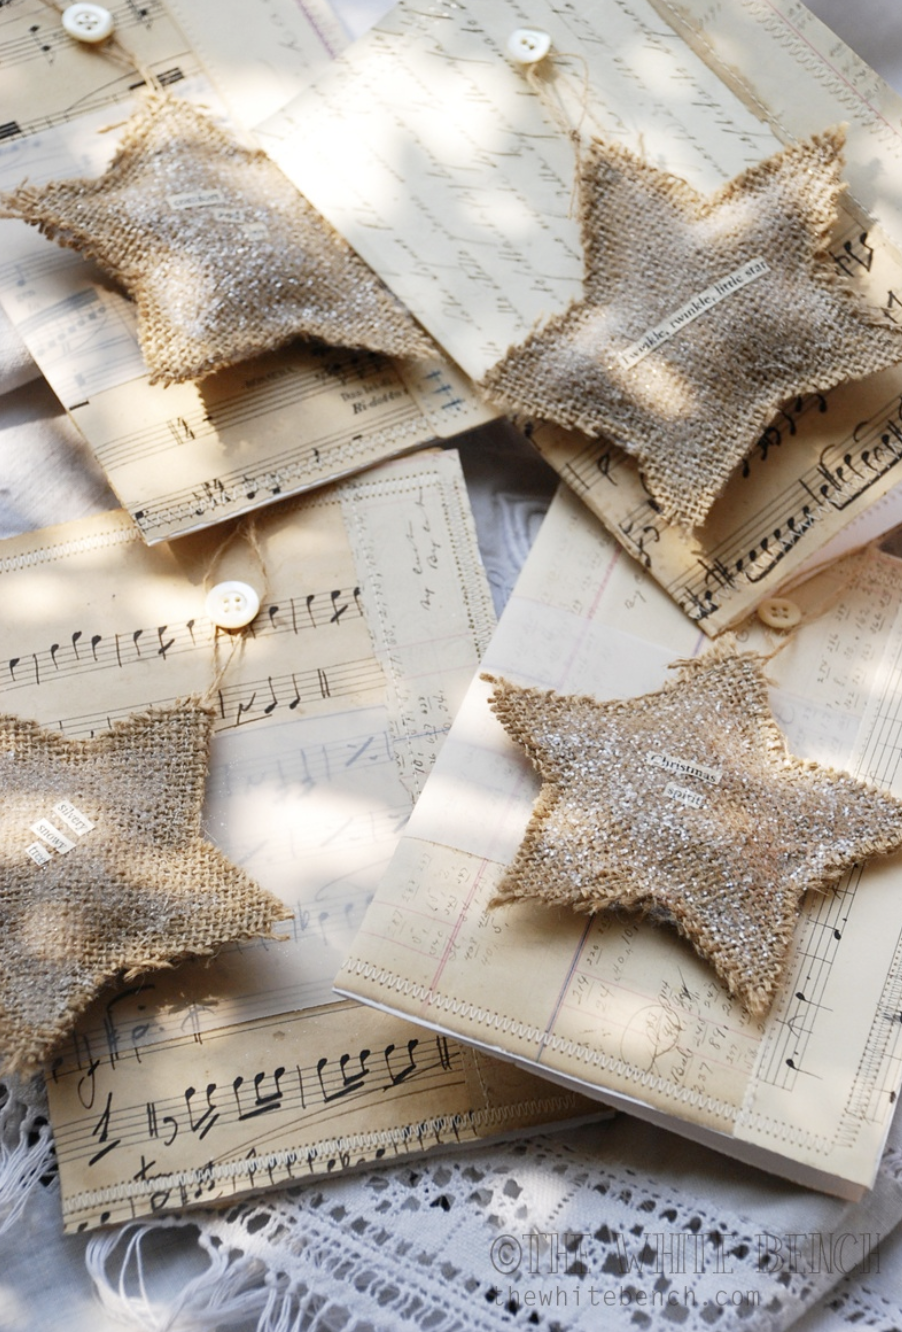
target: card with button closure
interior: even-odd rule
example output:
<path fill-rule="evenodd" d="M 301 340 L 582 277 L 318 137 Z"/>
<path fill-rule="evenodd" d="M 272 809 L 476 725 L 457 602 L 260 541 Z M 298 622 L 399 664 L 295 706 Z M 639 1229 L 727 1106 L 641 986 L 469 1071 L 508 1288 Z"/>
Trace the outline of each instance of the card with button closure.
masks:
<path fill-rule="evenodd" d="M 259 126 L 257 135 L 291 178 L 386 280 L 437 341 L 477 381 L 536 325 L 550 323 L 585 295 L 584 277 L 597 257 L 601 300 L 616 286 L 632 298 L 648 278 L 661 299 L 630 332 L 633 339 L 659 339 L 668 323 L 683 326 L 691 310 L 709 302 L 711 285 L 737 286 L 742 277 L 717 260 L 713 244 L 700 239 L 696 287 L 669 304 L 666 293 L 682 272 L 661 226 L 626 263 L 623 256 L 649 219 L 614 205 L 608 219 L 623 251 L 587 255 L 579 229 L 574 184 L 593 137 L 640 157 L 648 168 L 705 197 L 781 151 L 848 121 L 842 176 L 850 187 L 820 263 L 834 267 L 863 298 L 884 342 L 892 335 L 902 297 L 902 264 L 893 238 L 902 234 L 902 188 L 893 126 L 902 119 L 902 100 L 797 4 L 712 5 L 705 0 L 596 0 L 573 7 L 537 0 L 526 8 L 509 0 L 460 0 L 448 11 L 402 2 L 304 94 Z M 819 394 L 788 397 L 732 472 L 703 526 L 690 535 L 666 518 L 643 482 L 643 467 L 601 436 L 539 423 L 535 407 L 519 421 L 541 453 L 695 622 L 712 636 L 737 623 L 847 525 L 895 487 L 902 472 L 901 369 L 894 368 Z M 686 398 L 680 373 L 662 375 L 674 394 L 659 432 L 667 466 L 667 412 L 679 417 Z M 743 365 L 714 349 L 710 382 L 742 382 Z M 644 388 L 651 411 L 665 406 L 650 374 Z M 587 376 L 576 370 L 574 393 L 586 390 Z M 620 402 L 617 386 L 607 386 L 609 407 Z M 780 324 L 785 307 L 775 301 L 772 324 Z M 593 355 L 592 329 L 584 329 L 586 354 Z M 423 89 L 442 89 L 430 102 Z"/>
<path fill-rule="evenodd" d="M 330 346 L 325 324 L 318 329 L 320 341 L 276 347 L 204 378 L 169 386 L 151 383 L 139 345 L 136 306 L 89 262 L 68 250 L 53 251 L 35 229 L 9 219 L 1 221 L 0 300 L 54 391 L 88 440 L 119 498 L 151 545 L 342 477 L 441 437 L 446 438 L 496 415 L 477 398 L 465 376 L 436 354 L 422 359 Z M 27 0 L 8 12 L 0 39 L 0 190 L 13 191 L 25 180 L 39 192 L 50 181 L 103 177 L 146 79 L 153 79 L 176 102 L 199 103 L 221 123 L 226 115 L 217 79 L 221 80 L 238 145 L 249 161 L 265 161 L 246 135 L 250 117 L 272 108 L 277 89 L 286 98 L 309 81 L 341 45 L 334 19 L 315 4 L 304 11 L 281 0 L 253 0 L 236 8 L 227 25 L 212 22 L 203 7 L 184 9 L 205 56 L 201 59 L 163 0 L 122 12 L 114 31 L 105 35 L 104 6 L 76 3 L 60 14 L 47 0 Z M 262 250 L 257 224 L 208 196 L 165 204 L 169 220 L 199 233 L 215 211 L 220 229 L 235 229 L 235 252 L 223 264 L 226 277 L 242 246 Z M 203 266 L 168 240 L 155 270 L 171 265 L 178 306 L 179 264 Z M 217 304 L 215 289 L 189 316 L 194 335 Z M 226 341 L 232 342 L 245 321 L 233 310 L 225 312 Z M 207 335 L 191 338 L 193 352 L 203 364 Z M 383 311 L 400 307 L 392 294 L 383 291 Z M 294 65 L 286 64 L 285 35 L 290 34 Z M 273 264 L 262 264 L 264 283 Z M 44 67 L 53 77 L 34 77 Z"/>
<path fill-rule="evenodd" d="M 259 515 L 252 534 L 237 526 L 149 549 L 121 511 L 0 544 L 0 594 L 11 611 L 0 626 L 0 710 L 36 720 L 72 738 L 98 736 L 136 710 L 212 689 L 213 735 L 203 825 L 206 838 L 286 905 L 288 937 L 225 949 L 210 966 L 190 963 L 107 990 L 87 1012 L 46 1070 L 62 1177 L 64 1220 L 69 1230 L 230 1197 L 253 1189 L 373 1160 L 575 1115 L 581 1101 L 532 1077 L 501 1069 L 417 1028 L 335 999 L 331 982 L 448 729 L 461 693 L 491 633 L 493 615 L 456 454 L 428 452 Z M 38 809 L 71 841 L 77 840 L 50 803 Z"/>

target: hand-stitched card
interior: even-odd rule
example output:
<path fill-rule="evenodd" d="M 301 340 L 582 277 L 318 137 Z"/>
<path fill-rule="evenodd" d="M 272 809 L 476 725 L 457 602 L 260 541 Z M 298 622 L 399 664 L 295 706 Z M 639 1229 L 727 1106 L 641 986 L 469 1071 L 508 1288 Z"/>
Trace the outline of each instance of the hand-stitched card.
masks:
<path fill-rule="evenodd" d="M 203 823 L 207 838 L 288 908 L 287 939 L 243 942 L 218 954 L 214 964 L 190 963 L 103 992 L 46 1070 L 63 1183 L 64 1220 L 69 1230 L 226 1197 L 271 1184 L 572 1114 L 577 1102 L 570 1094 L 465 1055 L 457 1044 L 335 999 L 331 984 L 490 633 L 493 618 L 456 456 L 431 452 L 260 514 L 253 540 L 237 535 L 223 552 L 221 530 L 148 549 L 122 512 L 15 539 L 0 548 L 0 586 L 8 611 L 0 631 L 0 707 L 77 739 L 98 735 L 149 703 L 159 710 L 213 685 L 214 730 Z M 263 603 L 243 637 L 215 632 L 205 611 L 205 577 L 254 585 Z"/>
<path fill-rule="evenodd" d="M 826 391 L 826 380 L 878 370 L 895 356 L 902 268 L 890 237 L 902 235 L 900 100 L 796 4 L 753 8 L 685 6 L 701 36 L 665 2 L 597 0 L 576 10 L 545 0 L 530 10 L 529 26 L 549 34 L 552 49 L 528 79 L 508 55 L 507 40 L 524 22 L 519 6 L 466 0 L 440 16 L 403 3 L 318 79 L 314 88 L 260 128 L 260 140 L 458 362 L 509 404 L 519 400 L 525 426 L 542 453 L 705 632 L 719 633 L 897 481 L 902 455 L 898 409 L 902 372 L 892 368 Z M 800 239 L 790 236 L 788 195 L 771 214 L 780 239 L 762 255 L 763 182 L 819 141 L 848 120 L 844 163 L 823 161 L 819 185 L 806 167 L 793 178 L 821 196 L 848 181 L 833 231 L 818 199 L 809 200 L 808 296 L 845 282 L 844 311 L 857 310 L 870 351 L 812 369 L 818 338 L 833 322 L 825 310 L 800 324 L 809 349 L 800 358 L 765 349 L 751 374 L 760 326 L 786 335 L 801 294 L 773 279 Z M 566 353 L 554 362 L 554 392 L 528 396 L 538 374 L 532 352 L 549 351 L 559 331 L 566 334 Z M 725 204 L 739 251 L 731 261 L 715 223 Z M 751 392 L 758 406 L 733 417 L 723 406 Z M 695 458 L 674 460 L 667 422 Z M 679 357 L 708 342 L 693 368 Z M 707 513 L 709 518 L 691 537 L 681 528 Z M 601 439 L 539 419 L 586 426 Z M 610 374 L 596 362 L 612 348 Z M 682 229 L 695 210 L 702 226 Z M 579 153 L 566 127 L 579 127 Z"/>
<path fill-rule="evenodd" d="M 857 822 L 868 787 L 824 776 L 822 765 L 875 779 L 897 796 L 902 625 L 898 560 L 879 553 L 833 569 L 795 594 L 813 618 L 766 668 L 777 687 L 765 691 L 760 665 L 742 651 L 716 669 L 699 657 L 704 650 L 720 655 L 574 496 L 563 490 L 552 505 L 482 664 L 500 686 L 476 678 L 336 983 L 340 991 L 486 1049 L 500 1049 L 524 1068 L 547 1069 L 564 1082 L 800 1182 L 851 1198 L 872 1182 L 898 1088 L 902 1037 L 885 1016 L 898 1011 L 902 924 L 898 855 L 841 873 L 887 816 L 898 837 L 898 807 L 884 796 Z M 751 974 L 777 984 L 776 993 L 745 992 L 757 1016 L 730 994 Z M 774 763 L 774 788 L 807 773 L 785 809 L 766 778 Z M 845 782 L 851 785 L 823 833 L 822 813 Z M 744 649 L 770 646 L 760 625 L 744 632 Z M 827 800 L 814 817 L 803 801 L 822 782 Z M 827 868 L 832 886 L 799 897 Z M 681 676 L 668 669 L 676 658 L 688 659 Z M 607 910 L 604 896 L 629 911 Z"/>
<path fill-rule="evenodd" d="M 90 443 L 124 505 L 150 544 L 209 525 L 490 419 L 461 374 L 443 362 L 408 312 L 256 146 L 241 137 L 241 116 L 269 104 L 257 94 L 270 59 L 254 5 L 235 11 L 232 44 L 247 24 L 255 31 L 233 101 L 239 130 L 225 122 L 216 88 L 161 0 L 151 0 L 137 21 L 126 10 L 108 46 L 87 50 L 63 31 L 56 11 L 39 0 L 29 0 L 9 13 L 0 43 L 5 75 L 0 97 L 0 188 L 7 196 L 0 299 L 50 383 Z M 316 24 L 276 6 L 300 54 L 283 85 L 287 89 L 330 57 Z M 232 63 L 210 36 L 211 63 L 224 79 Z M 35 67 L 52 70 L 52 78 L 34 78 Z M 157 97 L 146 97 L 148 79 L 158 85 Z"/>

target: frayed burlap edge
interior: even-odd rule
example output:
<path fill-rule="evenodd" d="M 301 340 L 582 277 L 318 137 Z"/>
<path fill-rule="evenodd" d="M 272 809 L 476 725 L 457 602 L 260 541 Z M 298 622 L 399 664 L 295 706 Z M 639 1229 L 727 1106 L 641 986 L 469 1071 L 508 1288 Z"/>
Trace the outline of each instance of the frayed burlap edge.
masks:
<path fill-rule="evenodd" d="M 558 802 L 558 787 L 507 704 L 517 693 L 530 695 L 537 703 L 562 697 L 555 691 L 516 685 L 506 679 L 485 672 L 479 677 L 494 687 L 487 702 L 509 736 L 521 747 L 543 782 L 522 841 L 490 901 L 490 909 L 534 899 L 553 907 L 567 906 L 578 914 L 625 913 L 672 927 L 712 966 L 733 996 L 740 1000 L 754 1017 L 762 1017 L 769 1009 L 786 972 L 802 898 L 794 919 L 788 919 L 774 939 L 774 964 L 767 974 L 754 980 L 732 965 L 725 968 L 723 951 L 702 918 L 681 920 L 671 912 L 666 900 L 650 900 L 644 892 L 630 893 L 629 886 L 614 869 L 595 872 L 594 883 L 620 889 L 624 894 L 616 904 L 595 902 L 590 888 L 582 897 L 563 901 L 556 893 L 522 885 L 524 878 L 533 878 L 533 858 L 541 845 L 541 829 Z M 668 695 L 698 671 L 733 662 L 741 667 L 748 686 L 747 711 L 757 730 L 767 755 L 782 766 L 791 781 L 808 771 L 837 786 L 854 785 L 896 814 L 897 830 L 878 834 L 860 844 L 857 858 L 865 859 L 902 850 L 902 802 L 869 780 L 858 779 L 845 772 L 792 755 L 770 709 L 763 658 L 755 652 L 739 652 L 733 639 L 726 639 L 699 658 L 672 663 L 678 674 L 659 689 L 642 696 L 644 702 Z M 824 892 L 834 887 L 850 865 L 848 857 L 825 866 L 821 875 L 808 878 L 804 892 Z M 609 714 L 628 712 L 635 700 L 627 698 L 602 703 L 592 695 L 577 695 L 574 702 L 603 707 Z"/>
<path fill-rule="evenodd" d="M 619 144 L 595 142 L 585 154 L 581 173 L 579 218 L 584 250 L 584 292 L 565 311 L 539 322 L 521 343 L 512 345 L 477 385 L 490 404 L 523 423 L 529 419 L 547 420 L 594 438 L 603 437 L 637 459 L 647 487 L 664 519 L 689 533 L 703 523 L 737 465 L 746 457 L 778 411 L 780 402 L 801 394 L 826 391 L 845 378 L 861 378 L 902 360 L 902 328 L 886 322 L 866 305 L 826 251 L 837 217 L 837 204 L 847 188 L 841 176 L 845 126 L 836 126 L 775 154 L 738 175 L 707 197 L 699 194 L 680 178 L 664 173 Z M 818 158 L 833 178 L 820 181 L 811 217 L 810 273 L 814 285 L 840 304 L 869 334 L 872 354 L 860 356 L 842 377 L 823 377 L 814 346 L 808 377 L 795 377 L 790 387 L 750 406 L 732 433 L 724 432 L 717 439 L 719 463 L 716 475 L 699 478 L 675 492 L 669 471 L 666 428 L 637 437 L 624 433 L 622 418 L 613 415 L 602 397 L 593 397 L 590 407 L 561 401 L 549 406 L 548 395 L 536 390 L 545 347 L 574 326 L 584 311 L 607 304 L 603 272 L 592 269 L 598 246 L 591 232 L 593 201 L 586 196 L 600 152 L 626 173 L 643 177 L 656 192 L 666 191 L 701 220 L 760 179 L 774 175 L 778 167 L 797 160 L 799 172 L 810 172 L 812 158 Z M 619 274 L 619 281 L 628 282 L 629 274 Z"/>
<path fill-rule="evenodd" d="M 0 1002 L 0 1029 L 4 1034 L 0 1055 L 0 1072 L 26 1077 L 37 1073 L 100 992 L 112 988 L 118 980 L 127 983 L 150 970 L 170 970 L 190 959 L 213 959 L 228 943 L 260 939 L 283 941 L 290 936 L 275 931 L 274 925 L 289 918 L 292 913 L 278 897 L 259 886 L 249 875 L 202 835 L 203 785 L 201 781 L 194 822 L 185 840 L 186 848 L 198 846 L 202 859 L 221 876 L 215 886 L 220 891 L 230 888 L 239 894 L 239 905 L 245 918 L 241 930 L 230 930 L 199 943 L 150 956 L 125 951 L 116 970 L 99 969 L 86 979 L 77 993 L 31 1036 L 19 1029 L 10 1040 L 13 1021 L 8 1010 Z M 193 759 L 207 773 L 216 711 L 201 698 L 191 697 L 177 701 L 170 707 L 140 711 L 112 723 L 105 731 L 90 739 L 70 739 L 31 720 L 7 716 L 0 719 L 5 727 L 12 724 L 23 737 L 31 737 L 48 750 L 51 761 L 55 749 L 84 760 L 96 758 L 97 749 L 115 746 L 116 741 L 133 732 L 136 726 L 157 722 L 163 713 L 202 720 L 203 727 L 194 738 Z"/>

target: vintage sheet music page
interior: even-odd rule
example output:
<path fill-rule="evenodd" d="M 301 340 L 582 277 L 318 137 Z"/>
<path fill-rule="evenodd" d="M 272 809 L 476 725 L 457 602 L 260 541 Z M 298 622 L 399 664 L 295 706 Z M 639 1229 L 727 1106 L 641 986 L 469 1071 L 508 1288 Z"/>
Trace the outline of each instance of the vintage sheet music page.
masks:
<path fill-rule="evenodd" d="M 495 415 L 478 403 L 464 376 L 443 361 L 403 363 L 370 354 L 320 349 L 300 342 L 200 381 L 168 387 L 150 385 L 136 337 L 133 306 L 92 264 L 19 221 L 0 221 L 0 299 L 48 381 L 90 444 L 116 492 L 149 543 L 169 539 L 341 476 L 439 437 L 448 437 Z M 0 13 L 0 189 L 61 178 L 101 175 L 115 150 L 116 131 L 130 115 L 143 79 L 128 63 L 74 41 L 63 32 L 56 9 L 44 0 L 12 0 Z M 281 0 L 255 0 L 230 12 L 228 25 L 213 22 L 205 0 L 179 0 L 179 10 L 202 36 L 214 75 L 229 85 L 228 104 L 239 126 L 272 107 L 274 95 L 291 94 L 326 63 L 341 40 L 339 29 L 318 3 L 305 13 Z M 166 85 L 222 114 L 221 100 L 199 58 L 161 0 L 113 7 L 122 46 Z M 239 59 L 248 28 L 247 60 Z"/>
<path fill-rule="evenodd" d="M 254 942 L 102 994 L 47 1072 L 68 1230 L 210 1200 L 371 1160 L 574 1114 L 575 1099 L 563 1090 L 474 1058 L 452 1042 L 346 1002 L 336 1003 L 331 984 L 491 631 L 493 615 L 456 455 L 430 452 L 258 515 L 259 559 L 241 530 L 216 560 L 228 527 L 148 549 L 125 513 L 117 512 L 15 539 L 0 545 L 0 588 L 9 611 L 0 627 L 3 709 L 82 737 L 133 711 L 205 690 L 214 679 L 214 657 L 227 669 L 214 697 L 218 715 L 205 810 L 205 831 L 227 854 L 285 901 L 291 920 L 285 942 Z M 216 639 L 204 612 L 205 580 L 236 576 L 264 590 L 262 608 L 238 650 L 228 634 Z"/>
<path fill-rule="evenodd" d="M 554 1077 L 804 1183 L 853 1198 L 871 1184 L 902 1075 L 902 904 L 899 856 L 854 869 L 833 892 L 806 896 L 785 981 L 766 1020 L 754 1021 L 675 931 L 614 913 L 587 917 L 524 903 L 490 910 L 487 906 L 524 833 L 539 786 L 537 775 L 487 707 L 490 685 L 476 677 L 336 983 L 341 991 Z M 524 684 L 605 699 L 638 695 L 661 687 L 671 660 L 696 656 L 707 644 L 701 632 L 564 487 L 549 512 L 482 665 L 487 672 Z M 887 554 L 854 555 L 795 593 L 813 620 L 769 665 L 774 713 L 794 753 L 882 780 L 902 795 L 902 631 L 899 562 Z M 742 641 L 769 648 L 760 626 Z"/>
<path fill-rule="evenodd" d="M 562 309 L 581 292 L 582 254 L 573 206 L 573 145 L 505 51 L 508 36 L 525 22 L 523 9 L 507 0 L 458 0 L 429 8 L 403 2 L 321 76 L 310 90 L 258 129 L 270 154 L 404 300 L 452 357 L 476 380 L 538 320 Z M 847 176 L 851 189 L 830 249 L 834 263 L 895 323 L 902 317 L 902 269 L 897 248 L 902 233 L 902 101 L 797 2 L 695 0 L 676 9 L 664 0 L 595 0 L 577 7 L 541 0 L 529 9 L 528 25 L 549 32 L 557 54 L 553 86 L 572 125 L 619 141 L 706 192 L 797 138 L 848 120 Z M 546 425 L 530 431 L 537 447 L 694 621 L 712 635 L 735 622 L 849 522 L 897 483 L 902 459 L 902 371 L 894 370 L 787 404 L 732 478 L 704 527 L 690 537 L 661 521 L 632 460 L 605 442 Z M 685 9 L 694 26 L 676 22 Z"/>

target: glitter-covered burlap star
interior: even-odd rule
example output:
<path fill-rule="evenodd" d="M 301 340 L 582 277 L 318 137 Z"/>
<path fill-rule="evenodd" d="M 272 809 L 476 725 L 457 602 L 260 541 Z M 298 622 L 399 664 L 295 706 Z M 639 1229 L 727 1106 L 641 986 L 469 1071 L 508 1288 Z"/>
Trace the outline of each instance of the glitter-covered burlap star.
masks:
<path fill-rule="evenodd" d="M 715 654 L 683 665 L 678 677 L 659 692 L 624 701 L 605 702 L 529 689 L 496 679 L 491 706 L 512 738 L 522 745 L 544 782 L 522 843 L 499 888 L 496 903 L 530 898 L 591 913 L 614 907 L 638 910 L 673 923 L 755 1016 L 769 1008 L 785 967 L 802 894 L 831 885 L 856 861 L 902 848 L 902 801 L 852 777 L 791 756 L 769 710 L 762 659 L 753 654 Z"/>
<path fill-rule="evenodd" d="M 0 716 L 0 1060 L 5 1067 L 28 1073 L 42 1062 L 103 984 L 121 972 L 129 974 L 210 953 L 227 941 L 271 935 L 273 924 L 289 915 L 283 903 L 262 889 L 201 836 L 201 817 L 213 713 L 197 701 L 189 700 L 168 710 L 134 715 L 90 740 L 69 740 L 34 723 Z M 44 818 L 74 846 L 60 855 L 32 827 Z M 78 823 L 82 816 L 94 827 L 79 834 L 64 815 Z M 36 844 L 47 863 L 36 864 L 26 849 Z"/>
<path fill-rule="evenodd" d="M 596 141 L 586 152 L 580 180 L 585 274 L 583 298 L 514 347 L 486 375 L 483 388 L 501 407 L 609 438 L 638 459 L 650 491 L 666 517 L 687 528 L 701 524 L 736 464 L 748 453 L 784 399 L 880 370 L 902 359 L 902 331 L 862 303 L 825 251 L 843 185 L 839 174 L 843 134 L 836 129 L 770 157 L 704 199 L 681 180 L 652 167 L 621 147 Z"/>
<path fill-rule="evenodd" d="M 137 305 L 139 341 L 153 382 L 169 383 L 195 379 L 281 345 L 300 335 L 334 345 L 412 357 L 436 351 L 409 313 L 261 150 L 248 150 L 189 103 L 162 93 L 149 93 L 129 123 L 110 167 L 99 179 L 52 182 L 41 187 L 26 185 L 0 199 L 4 214 L 35 224 L 49 237 L 92 258 L 133 297 Z"/>

